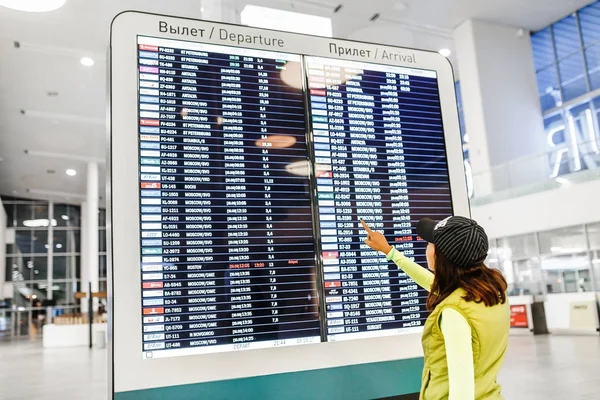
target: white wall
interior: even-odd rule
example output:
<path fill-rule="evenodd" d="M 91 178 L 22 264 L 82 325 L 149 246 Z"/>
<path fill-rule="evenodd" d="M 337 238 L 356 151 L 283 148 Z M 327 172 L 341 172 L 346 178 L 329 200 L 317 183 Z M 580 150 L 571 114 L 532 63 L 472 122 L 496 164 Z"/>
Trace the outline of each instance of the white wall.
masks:
<path fill-rule="evenodd" d="M 522 157 L 543 153 L 546 149 L 545 136 L 536 80 L 531 44 L 528 32 L 514 27 L 494 24 L 476 20 L 469 20 L 458 27 L 454 33 L 457 52 L 457 64 L 460 75 L 466 130 L 469 137 L 469 150 L 471 164 L 476 183 L 475 189 L 479 195 L 485 195 L 507 184 L 505 176 L 487 176 L 487 182 L 478 175 L 495 166 L 501 165 Z M 541 176 L 547 176 L 547 172 L 538 166 L 512 177 L 512 184 L 527 183 L 536 180 Z"/>
<path fill-rule="evenodd" d="M 7 215 L 2 202 L 0 198 L 0 300 L 7 296 L 4 292 L 5 282 L 6 260 L 6 237 Z"/>
<path fill-rule="evenodd" d="M 472 215 L 486 230 L 490 238 L 496 238 L 549 230 L 570 226 L 600 221 L 600 180 L 588 182 L 541 192 L 508 200 L 498 202 L 472 208 Z"/>

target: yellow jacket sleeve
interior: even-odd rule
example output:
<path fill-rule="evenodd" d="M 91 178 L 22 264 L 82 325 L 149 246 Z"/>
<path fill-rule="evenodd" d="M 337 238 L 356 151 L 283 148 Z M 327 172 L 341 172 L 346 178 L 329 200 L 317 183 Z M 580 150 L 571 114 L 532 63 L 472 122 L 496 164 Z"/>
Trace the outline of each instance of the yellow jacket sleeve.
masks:
<path fill-rule="evenodd" d="M 392 249 L 386 256 L 387 259 L 392 261 L 420 286 L 430 292 L 433 281 L 433 273 L 427 269 L 422 267 L 413 261 L 404 256 L 400 251 L 397 251 L 392 245 Z"/>

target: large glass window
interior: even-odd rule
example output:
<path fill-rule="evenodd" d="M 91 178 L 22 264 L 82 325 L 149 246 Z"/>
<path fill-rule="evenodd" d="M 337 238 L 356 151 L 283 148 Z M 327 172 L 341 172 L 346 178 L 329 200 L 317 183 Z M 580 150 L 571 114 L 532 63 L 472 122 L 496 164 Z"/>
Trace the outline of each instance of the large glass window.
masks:
<path fill-rule="evenodd" d="M 59 284 L 60 288 L 55 288 L 65 301 L 71 301 L 75 290 L 80 286 L 81 266 L 80 258 L 81 240 L 81 208 L 75 205 L 55 204 L 46 202 L 3 197 L 3 204 L 8 216 L 7 225 L 15 230 L 15 242 L 6 246 L 6 281 L 12 281 L 15 287 L 15 300 L 26 303 L 31 301 L 31 297 L 25 298 L 26 294 L 31 296 L 31 290 L 44 292 L 36 295 L 36 299 L 44 299 L 48 285 L 48 267 L 52 265 L 54 283 Z M 100 258 L 99 273 L 106 277 L 106 245 L 105 210 L 99 210 L 100 223 L 99 244 Z M 54 257 L 48 258 L 51 250 Z M 49 220 L 51 213 L 53 218 Z"/>
<path fill-rule="evenodd" d="M 583 38 L 583 42 L 586 47 L 592 45 L 600 40 L 600 2 L 596 2 L 578 11 L 580 26 Z"/>
<path fill-rule="evenodd" d="M 489 260 L 490 266 L 497 264 L 499 268 L 504 274 L 508 284 L 508 293 L 513 296 L 518 295 L 534 295 L 543 293 L 543 287 L 539 262 L 539 252 L 536 234 L 529 234 L 497 239 L 497 247 L 491 249 Z"/>
<path fill-rule="evenodd" d="M 534 258 L 513 261 L 512 266 L 515 278 L 514 283 L 509 289 L 509 295 L 538 295 L 544 293 L 543 284 L 539 262 L 539 258 L 533 257 Z"/>
<path fill-rule="evenodd" d="M 547 254 L 558 255 L 578 253 L 587 250 L 587 241 L 584 226 L 575 226 L 549 231 L 539 233 L 539 238 L 540 250 L 542 254 Z"/>
<path fill-rule="evenodd" d="M 54 218 L 56 221 L 58 227 L 64 227 L 68 228 L 73 227 L 79 227 L 81 224 L 81 211 L 79 206 L 67 205 L 54 205 Z"/>
<path fill-rule="evenodd" d="M 99 255 L 99 277 L 102 278 L 107 278 L 107 257 L 106 253 L 104 253 Z"/>
<path fill-rule="evenodd" d="M 591 279 L 589 254 L 586 252 L 566 254 L 555 254 L 542 257 L 541 266 L 546 278 L 547 292 L 550 293 L 592 291 L 593 284 Z"/>
<path fill-rule="evenodd" d="M 505 238 L 498 240 L 498 251 L 500 258 L 507 259 L 517 259 L 537 256 L 539 254 L 536 236 L 533 232 L 532 234 L 523 235 Z"/>
<path fill-rule="evenodd" d="M 14 243 L 6 245 L 6 281 L 13 284 L 13 296 L 11 300 L 18 310 L 14 317 L 26 321 L 32 315 L 45 314 L 47 307 L 52 307 L 54 316 L 79 312 L 80 301 L 75 298 L 75 293 L 81 290 L 81 208 L 76 205 L 55 204 L 46 202 L 3 197 L 2 202 L 7 213 L 7 226 L 14 229 L 15 235 Z M 99 210 L 99 250 L 100 254 L 99 271 L 101 278 L 101 291 L 106 289 L 106 211 Z M 25 323 L 23 332 L 15 331 L 16 337 L 30 334 Z M 43 323 L 53 322 L 51 317 L 42 319 Z M 51 277 L 48 271 L 52 268 Z M 49 215 L 54 215 L 50 221 Z"/>
<path fill-rule="evenodd" d="M 69 230 L 54 230 L 53 234 L 54 244 L 54 253 L 80 253 L 80 233 L 79 229 L 71 229 Z"/>
<path fill-rule="evenodd" d="M 590 84 L 590 90 L 600 89 L 600 43 L 588 47 L 585 51 L 585 54 L 587 62 L 587 72 L 589 76 Z"/>
<path fill-rule="evenodd" d="M 562 59 L 576 52 L 581 51 L 581 41 L 576 16 L 570 15 L 552 25 L 554 43 L 555 45 L 556 55 L 558 59 Z"/>
<path fill-rule="evenodd" d="M 555 62 L 555 56 L 552 38 L 551 28 L 549 27 L 534 34 L 531 39 L 534 58 L 534 62 L 536 70 L 540 70 L 544 69 Z"/>
<path fill-rule="evenodd" d="M 596 291 L 600 289 L 600 250 L 593 250 L 591 253 L 591 257 L 592 269 L 595 279 L 596 284 L 595 289 Z"/>
<path fill-rule="evenodd" d="M 552 118 L 562 119 L 562 127 L 573 127 L 574 133 L 563 132 L 566 144 L 564 149 L 557 150 L 558 155 L 566 159 L 574 159 L 574 165 L 561 166 L 559 174 L 554 167 L 552 177 L 581 170 L 598 168 L 599 162 L 587 162 L 580 168 L 576 158 L 578 152 L 589 153 L 589 142 L 600 136 L 600 128 L 598 124 L 597 112 L 592 106 L 592 91 L 600 89 L 600 0 L 566 17 L 547 28 L 532 34 L 531 40 L 538 85 L 539 98 L 545 119 Z M 591 109 L 585 115 L 572 117 L 571 111 L 582 104 Z M 548 137 L 556 135 L 555 126 L 546 126 L 546 133 Z M 557 141 L 548 140 L 549 151 L 555 149 Z M 591 150 L 598 154 L 595 143 Z M 558 165 L 552 161 L 554 166 Z"/>
<path fill-rule="evenodd" d="M 32 255 L 9 254 L 7 257 L 7 281 L 11 281 L 16 282 L 25 280 L 29 281 L 34 280 L 45 280 L 48 276 L 47 270 L 48 260 L 46 254 Z"/>
<path fill-rule="evenodd" d="M 563 93 L 562 97 L 564 101 L 574 99 L 588 92 L 583 55 L 582 53 L 575 53 L 575 54 L 567 57 L 558 62 L 559 72 L 561 80 L 561 85 Z"/>
<path fill-rule="evenodd" d="M 470 162 L 469 149 L 469 137 L 466 131 L 466 126 L 463 103 L 462 98 L 462 93 L 461 89 L 460 82 L 455 82 L 456 96 L 459 119 L 459 125 L 462 142 L 464 165 L 467 187 L 468 191 L 468 195 L 470 198 L 474 195 L 473 178 Z"/>
<path fill-rule="evenodd" d="M 509 286 L 508 291 L 510 295 L 534 294 L 545 293 L 549 294 L 560 293 L 585 292 L 600 291 L 600 222 L 576 226 L 512 237 L 502 238 L 490 241 L 490 250 L 487 261 L 490 267 L 500 269 L 504 274 Z"/>
<path fill-rule="evenodd" d="M 560 87 L 557 66 L 553 64 L 537 72 L 537 77 L 538 89 L 541 105 L 544 111 L 560 106 L 562 103 L 562 94 Z"/>

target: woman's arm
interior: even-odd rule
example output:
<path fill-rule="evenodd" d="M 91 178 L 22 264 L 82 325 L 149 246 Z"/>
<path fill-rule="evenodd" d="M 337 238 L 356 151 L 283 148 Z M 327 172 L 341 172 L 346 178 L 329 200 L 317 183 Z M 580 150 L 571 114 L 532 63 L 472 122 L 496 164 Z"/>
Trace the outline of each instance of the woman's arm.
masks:
<path fill-rule="evenodd" d="M 433 273 L 423 268 L 405 257 L 401 252 L 397 251 L 394 247 L 389 245 L 388 241 L 382 233 L 373 230 L 361 219 L 362 225 L 367 233 L 366 245 L 375 250 L 386 254 L 387 259 L 393 261 L 419 285 L 429 291 L 433 282 Z"/>
<path fill-rule="evenodd" d="M 430 292 L 434 277 L 432 272 L 422 267 L 406 257 L 392 246 L 392 249 L 387 253 L 386 258 L 392 261 L 420 286 Z"/>
<path fill-rule="evenodd" d="M 449 382 L 449 400 L 473 400 L 475 395 L 474 372 L 474 366 L 472 346 L 472 335 L 470 326 L 464 317 L 457 310 L 450 308 L 445 308 L 441 314 L 440 328 L 444 337 L 446 350 Z"/>

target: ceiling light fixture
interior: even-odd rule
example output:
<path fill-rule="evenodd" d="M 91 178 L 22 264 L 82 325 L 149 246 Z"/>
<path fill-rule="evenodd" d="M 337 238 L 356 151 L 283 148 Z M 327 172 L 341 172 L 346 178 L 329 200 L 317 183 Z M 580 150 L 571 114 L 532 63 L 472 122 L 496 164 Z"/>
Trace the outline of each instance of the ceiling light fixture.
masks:
<path fill-rule="evenodd" d="M 93 66 L 95 62 L 92 58 L 88 57 L 82 57 L 80 61 L 83 66 L 89 67 Z"/>
<path fill-rule="evenodd" d="M 51 224 L 53 225 L 51 226 L 57 226 L 57 221 L 54 219 L 51 220 L 47 219 L 36 219 L 32 220 L 24 220 L 23 222 L 23 226 L 32 228 L 47 227 Z"/>
<path fill-rule="evenodd" d="M 269 8 L 252 5 L 246 5 L 240 14 L 240 18 L 242 25 L 247 25 L 253 27 L 280 30 L 289 32 L 310 34 L 320 36 L 333 37 L 332 23 L 331 18 L 319 16 Z"/>
<path fill-rule="evenodd" d="M 445 57 L 449 57 L 451 55 L 452 51 L 446 48 L 442 48 L 444 49 L 439 50 L 439 54 Z"/>
<path fill-rule="evenodd" d="M 77 174 L 76 170 L 72 169 L 67 169 L 66 172 L 67 175 L 73 177 L 71 176 L 75 176 Z"/>
<path fill-rule="evenodd" d="M 0 0 L 0 6 L 19 11 L 30 12 L 47 12 L 56 10 L 62 7 L 66 2 L 66 0 Z"/>

